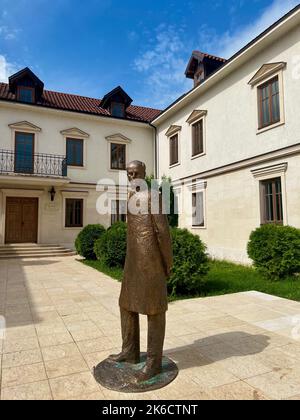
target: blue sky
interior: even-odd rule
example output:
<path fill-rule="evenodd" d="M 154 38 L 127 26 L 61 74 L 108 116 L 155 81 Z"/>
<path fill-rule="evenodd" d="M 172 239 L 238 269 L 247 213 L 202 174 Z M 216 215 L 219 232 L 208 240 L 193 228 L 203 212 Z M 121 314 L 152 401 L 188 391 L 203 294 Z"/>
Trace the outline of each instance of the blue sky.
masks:
<path fill-rule="evenodd" d="M 184 71 L 192 50 L 197 49 L 228 58 L 234 53 L 284 14 L 300 2 L 295 0 L 187 0 L 154 0 L 150 1 L 136 0 L 121 1 L 117 0 L 0 0 L 0 81 L 7 81 L 7 76 L 28 65 L 43 81 L 47 89 L 100 98 L 106 93 L 118 85 L 122 86 L 133 99 L 135 104 L 163 108 L 192 87 L 192 81 L 185 79 Z"/>

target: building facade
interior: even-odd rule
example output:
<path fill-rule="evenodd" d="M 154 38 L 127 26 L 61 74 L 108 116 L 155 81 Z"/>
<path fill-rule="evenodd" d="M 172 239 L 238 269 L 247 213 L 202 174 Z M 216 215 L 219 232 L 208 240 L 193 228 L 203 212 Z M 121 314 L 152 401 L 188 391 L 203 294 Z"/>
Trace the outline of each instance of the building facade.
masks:
<path fill-rule="evenodd" d="M 106 179 L 114 180 L 119 191 L 120 187 L 119 175 L 125 175 L 126 162 L 135 159 L 140 159 L 146 162 L 149 173 L 154 172 L 154 130 L 148 123 L 159 111 L 141 107 L 132 106 L 130 97 L 119 87 L 100 100 L 46 91 L 42 82 L 27 68 L 10 78 L 8 84 L 0 84 L 0 244 L 23 243 L 53 244 L 74 247 L 74 240 L 83 226 L 92 223 L 100 223 L 107 227 L 113 222 L 124 218 L 122 211 L 127 197 L 125 188 L 119 195 L 120 203 L 114 196 L 107 204 L 115 214 L 99 214 L 96 208 L 97 200 L 107 185 Z"/>
<path fill-rule="evenodd" d="M 132 99 L 119 87 L 110 92 L 101 100 L 47 91 L 41 81 L 27 68 L 9 78 L 9 84 L 0 84 L 0 244 L 31 242 L 42 244 L 56 244 L 72 247 L 77 234 L 87 223 L 100 223 L 107 227 L 116 220 L 124 220 L 127 195 L 125 166 L 127 162 L 136 159 L 144 161 L 147 166 L 147 173 L 171 177 L 179 210 L 179 226 L 200 235 L 212 257 L 245 263 L 249 262 L 246 249 L 251 231 L 265 223 L 287 224 L 300 228 L 300 10 L 298 6 L 228 60 L 193 50 L 185 75 L 194 81 L 194 88 L 163 111 L 131 105 Z M 112 196 L 107 205 L 110 210 L 107 214 L 99 214 L 96 207 L 99 198 L 111 179 L 117 184 L 118 200 Z M 122 173 L 124 182 L 118 181 Z"/>
<path fill-rule="evenodd" d="M 300 58 L 300 11 L 299 6 L 227 61 L 194 50 L 185 75 L 194 80 L 194 88 L 162 113 L 153 121 L 158 133 L 158 164 L 159 176 L 165 175 L 172 178 L 180 211 L 179 225 L 199 234 L 207 245 L 210 255 L 216 258 L 248 263 L 246 247 L 251 231 L 265 223 L 287 224 L 300 228 Z"/>

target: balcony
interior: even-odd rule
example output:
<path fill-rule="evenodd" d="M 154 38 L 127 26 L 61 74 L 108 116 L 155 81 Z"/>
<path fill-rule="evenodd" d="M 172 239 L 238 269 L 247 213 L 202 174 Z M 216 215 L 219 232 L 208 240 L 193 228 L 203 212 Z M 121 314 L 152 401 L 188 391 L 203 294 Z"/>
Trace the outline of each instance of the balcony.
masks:
<path fill-rule="evenodd" d="M 48 154 L 36 154 L 3 150 L 0 149 L 0 175 L 22 175 L 42 177 L 61 178 L 67 177 L 67 161 L 65 156 Z"/>

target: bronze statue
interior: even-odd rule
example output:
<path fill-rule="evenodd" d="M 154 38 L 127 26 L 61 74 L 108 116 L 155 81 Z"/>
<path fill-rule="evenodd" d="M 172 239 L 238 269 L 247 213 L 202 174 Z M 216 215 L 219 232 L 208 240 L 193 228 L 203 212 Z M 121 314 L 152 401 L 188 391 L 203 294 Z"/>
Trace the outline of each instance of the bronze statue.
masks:
<path fill-rule="evenodd" d="M 134 161 L 127 166 L 127 175 L 132 187 L 129 197 L 129 201 L 137 195 L 140 205 L 140 209 L 148 209 L 134 214 L 128 211 L 128 221 L 127 254 L 120 298 L 119 302 L 121 315 L 121 323 L 123 344 L 121 353 L 117 355 L 111 355 L 108 359 L 118 362 L 125 362 L 135 364 L 140 363 L 140 341 L 139 314 L 148 315 L 148 336 L 147 357 L 145 367 L 136 373 L 136 382 L 143 382 L 161 373 L 162 367 L 163 346 L 165 334 L 167 303 L 167 278 L 169 277 L 173 259 L 170 233 L 167 216 L 162 214 L 161 198 L 158 214 L 151 214 L 151 192 L 147 190 L 140 190 L 136 185 L 139 180 L 144 180 L 146 173 L 145 164 L 139 161 Z"/>

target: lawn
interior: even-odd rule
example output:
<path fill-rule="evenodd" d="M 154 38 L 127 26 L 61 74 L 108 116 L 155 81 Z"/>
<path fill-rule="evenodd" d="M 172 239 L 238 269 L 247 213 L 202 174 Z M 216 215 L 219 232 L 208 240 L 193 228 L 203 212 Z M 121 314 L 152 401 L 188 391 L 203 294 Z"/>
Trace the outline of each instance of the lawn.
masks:
<path fill-rule="evenodd" d="M 293 300 L 300 301 L 300 278 L 294 277 L 287 279 L 283 281 L 273 282 L 264 278 L 253 268 L 222 261 L 212 261 L 210 264 L 210 270 L 207 276 L 205 284 L 198 295 L 188 296 L 177 296 L 176 299 L 184 299 L 194 297 L 213 296 L 254 290 L 273 295 Z M 119 281 L 122 279 L 123 270 L 119 268 L 110 268 L 99 261 L 84 261 L 85 264 L 97 270 L 106 274 Z"/>
<path fill-rule="evenodd" d="M 203 295 L 210 296 L 219 295 L 253 290 L 293 300 L 300 301 L 300 277 L 293 277 L 280 281 L 271 281 L 264 278 L 253 268 L 227 262 L 215 261 L 211 263 L 211 268 L 207 277 L 207 281 Z"/>
<path fill-rule="evenodd" d="M 87 265 L 119 281 L 121 281 L 123 274 L 123 269 L 117 267 L 111 268 L 102 262 L 97 260 L 83 260 L 82 262 L 86 265 Z"/>

